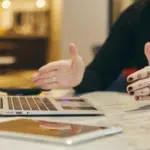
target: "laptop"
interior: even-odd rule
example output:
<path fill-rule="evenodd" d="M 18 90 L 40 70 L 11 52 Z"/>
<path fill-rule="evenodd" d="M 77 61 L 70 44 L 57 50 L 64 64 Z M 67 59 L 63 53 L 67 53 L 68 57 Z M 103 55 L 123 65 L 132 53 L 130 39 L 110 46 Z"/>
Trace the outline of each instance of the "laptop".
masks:
<path fill-rule="evenodd" d="M 87 99 L 80 98 L 80 97 L 60 98 L 57 99 L 55 98 L 43 96 L 0 96 L 0 115 L 10 115 L 14 116 L 15 115 L 20 116 L 25 115 L 29 116 L 40 115 L 100 115 L 104 116 L 104 115 L 100 109 L 98 108 Z"/>

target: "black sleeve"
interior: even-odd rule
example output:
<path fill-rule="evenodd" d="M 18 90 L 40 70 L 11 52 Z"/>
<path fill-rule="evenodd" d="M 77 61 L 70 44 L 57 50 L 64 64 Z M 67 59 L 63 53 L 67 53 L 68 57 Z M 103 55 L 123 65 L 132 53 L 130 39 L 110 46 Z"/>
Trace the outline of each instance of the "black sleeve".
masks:
<path fill-rule="evenodd" d="M 95 91 L 104 90 L 109 86 L 110 86 L 112 82 L 116 79 L 121 72 L 126 66 L 128 62 L 132 57 L 133 49 L 132 51 L 134 35 L 132 28 L 134 27 L 131 28 L 132 24 L 131 15 L 135 13 L 132 12 L 132 8 L 128 9 L 122 13 L 118 19 L 112 27 L 109 35 L 107 39 L 94 59 L 86 68 L 85 72 L 84 77 L 80 85 L 74 88 L 75 89 L 77 93 L 90 92 Z"/>

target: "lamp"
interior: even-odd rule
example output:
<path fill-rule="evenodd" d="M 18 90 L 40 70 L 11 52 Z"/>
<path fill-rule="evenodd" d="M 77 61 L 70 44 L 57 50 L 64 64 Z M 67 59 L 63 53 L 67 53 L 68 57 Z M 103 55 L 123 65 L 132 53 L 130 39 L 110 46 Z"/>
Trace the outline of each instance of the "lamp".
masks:
<path fill-rule="evenodd" d="M 11 1 L 9 0 L 3 0 L 1 6 L 3 9 L 8 9 L 11 5 Z"/>
<path fill-rule="evenodd" d="M 36 1 L 36 5 L 38 8 L 42 8 L 45 7 L 46 3 L 46 1 L 44 0 L 38 0 Z"/>

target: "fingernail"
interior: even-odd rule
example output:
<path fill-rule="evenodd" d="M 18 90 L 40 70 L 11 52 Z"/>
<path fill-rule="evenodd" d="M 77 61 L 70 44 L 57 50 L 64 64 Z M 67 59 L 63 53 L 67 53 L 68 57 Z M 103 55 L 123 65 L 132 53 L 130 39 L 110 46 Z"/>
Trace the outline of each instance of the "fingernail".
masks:
<path fill-rule="evenodd" d="M 31 77 L 33 78 L 37 78 L 39 74 L 37 74 L 39 73 L 35 74 Z"/>
<path fill-rule="evenodd" d="M 130 91 L 130 95 L 134 95 L 134 94 L 133 90 L 131 93 Z"/>
<path fill-rule="evenodd" d="M 130 91 L 134 88 L 131 87 L 129 87 L 128 90 Z"/>
<path fill-rule="evenodd" d="M 131 77 L 127 80 L 130 82 L 134 79 Z"/>
<path fill-rule="evenodd" d="M 40 72 L 46 67 L 44 66 L 40 68 L 37 70 Z"/>
<path fill-rule="evenodd" d="M 38 80 L 32 79 L 32 82 L 36 82 Z"/>
<path fill-rule="evenodd" d="M 39 73 L 42 69 L 42 67 L 38 69 Z"/>
<path fill-rule="evenodd" d="M 32 78 L 32 82 L 37 82 L 39 80 L 36 78 Z"/>
<path fill-rule="evenodd" d="M 136 95 L 135 100 L 139 100 L 139 96 L 138 98 Z"/>

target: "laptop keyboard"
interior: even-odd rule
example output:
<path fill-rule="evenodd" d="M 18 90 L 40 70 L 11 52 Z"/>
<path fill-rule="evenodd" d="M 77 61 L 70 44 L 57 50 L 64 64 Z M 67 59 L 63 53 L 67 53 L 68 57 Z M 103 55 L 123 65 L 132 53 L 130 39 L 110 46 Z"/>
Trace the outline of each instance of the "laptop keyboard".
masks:
<path fill-rule="evenodd" d="M 48 111 L 57 111 L 57 109 L 54 105 L 49 99 L 44 97 L 45 98 L 35 97 L 21 97 L 9 96 L 8 98 L 7 96 L 9 110 L 33 110 L 37 111 L 35 110 Z M 4 99 L 0 98 L 0 107 L 2 110 L 3 106 L 3 100 Z"/>
<path fill-rule="evenodd" d="M 27 101 L 29 105 L 32 110 L 39 110 L 39 109 L 36 103 L 33 99 L 32 97 L 28 97 L 27 100 Z"/>
<path fill-rule="evenodd" d="M 30 102 L 29 101 L 27 102 L 26 98 L 22 97 L 20 97 L 20 102 L 22 105 L 23 110 L 30 110 L 30 107 L 33 108 L 31 107 L 32 105 L 29 106 Z M 34 110 L 38 110 L 36 109 L 31 109 Z M 36 108 L 37 108 L 36 104 L 35 107 Z M 32 103 L 32 102 L 31 101 L 31 103 Z M 28 105 L 28 103 L 29 103 L 29 104 Z"/>

